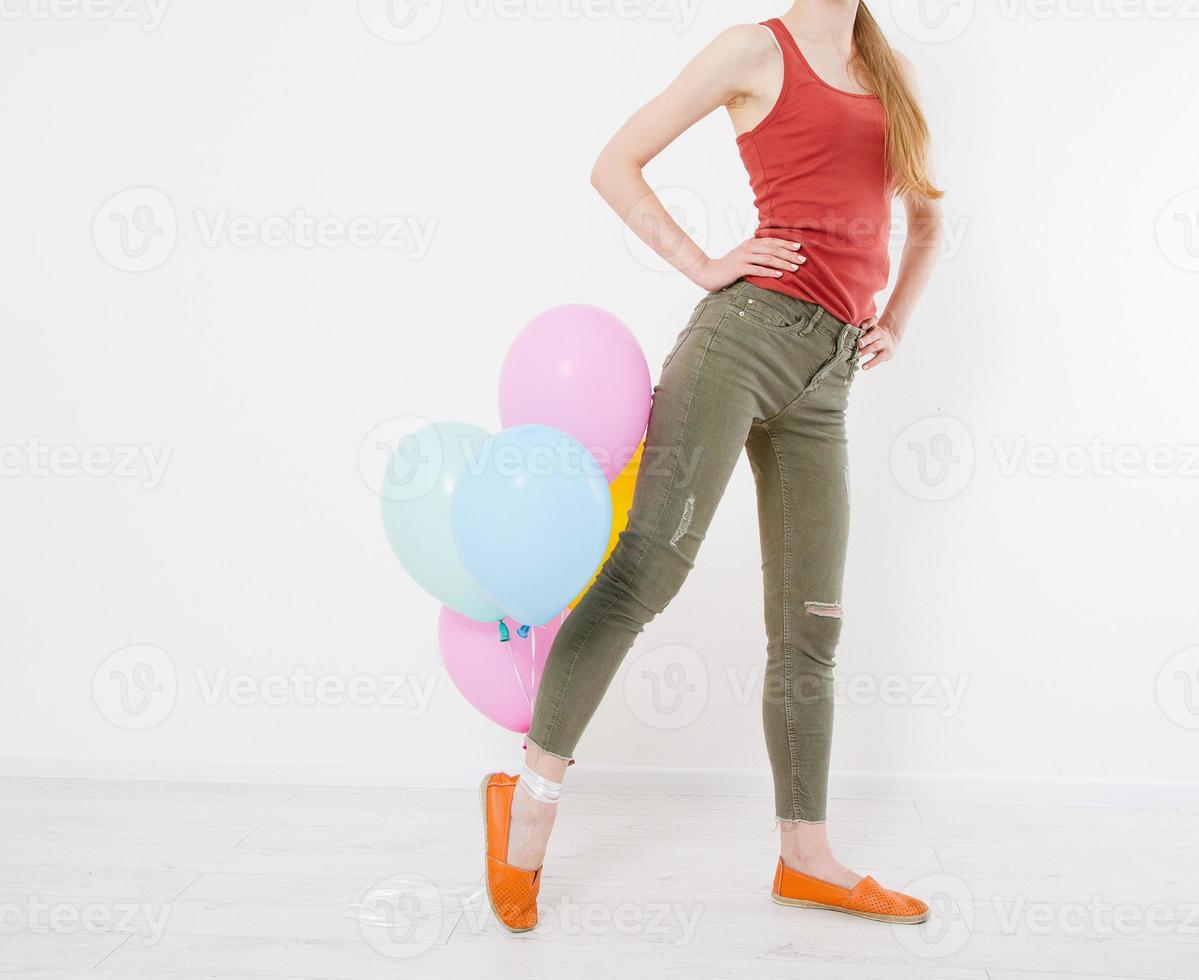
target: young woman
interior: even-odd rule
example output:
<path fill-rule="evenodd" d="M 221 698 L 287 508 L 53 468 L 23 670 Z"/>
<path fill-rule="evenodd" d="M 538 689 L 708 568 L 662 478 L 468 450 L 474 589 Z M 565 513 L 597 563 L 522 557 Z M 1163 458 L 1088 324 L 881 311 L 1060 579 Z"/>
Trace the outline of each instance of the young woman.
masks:
<path fill-rule="evenodd" d="M 484 780 L 488 891 L 496 916 L 513 932 L 534 928 L 541 869 L 564 776 L 579 739 L 637 634 L 680 590 L 739 455 L 747 449 L 757 484 L 768 646 L 762 711 L 782 841 L 772 894 L 782 904 L 830 908 L 892 922 L 923 922 L 928 906 L 857 875 L 835 859 L 826 832 L 826 797 L 833 710 L 833 664 L 841 626 L 841 592 L 849 521 L 845 411 L 856 368 L 874 369 L 892 359 L 935 265 L 941 215 L 929 160 L 929 137 L 909 63 L 891 49 L 864 3 L 853 0 L 797 0 L 783 18 L 727 30 L 705 49 L 665 91 L 633 116 L 604 149 L 592 173 L 594 186 L 632 229 L 673 266 L 707 291 L 663 366 L 648 431 L 645 457 L 627 529 L 597 580 L 566 621 L 547 660 L 521 776 L 493 773 Z M 724 257 L 711 258 L 674 222 L 643 177 L 643 167 L 688 128 L 721 105 L 729 112 L 761 217 L 757 235 Z M 895 288 L 885 309 L 876 315 L 874 296 L 888 284 L 891 201 L 898 195 L 906 205 L 908 234 Z"/>

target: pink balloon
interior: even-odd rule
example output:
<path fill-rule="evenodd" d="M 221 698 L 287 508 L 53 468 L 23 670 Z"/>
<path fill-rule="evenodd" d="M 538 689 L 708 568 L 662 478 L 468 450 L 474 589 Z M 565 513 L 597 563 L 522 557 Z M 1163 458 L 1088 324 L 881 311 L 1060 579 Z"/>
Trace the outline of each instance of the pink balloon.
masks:
<path fill-rule="evenodd" d="M 492 721 L 511 731 L 523 734 L 529 731 L 532 719 L 532 707 L 548 655 L 566 612 L 544 626 L 533 628 L 527 638 L 518 637 L 518 624 L 506 620 L 511 639 L 507 642 L 500 642 L 497 622 L 478 623 L 443 605 L 440 615 L 438 629 L 440 653 L 449 675 L 456 688 L 475 708 Z"/>
<path fill-rule="evenodd" d="M 567 432 L 588 449 L 600 464 L 609 482 L 619 475 L 638 448 L 646 429 L 651 405 L 651 383 L 648 365 L 639 343 L 626 326 L 611 313 L 590 305 L 565 305 L 550 310 L 535 318 L 517 337 L 506 356 L 501 373 L 499 393 L 500 414 L 504 428 L 527 424 L 542 424 Z"/>

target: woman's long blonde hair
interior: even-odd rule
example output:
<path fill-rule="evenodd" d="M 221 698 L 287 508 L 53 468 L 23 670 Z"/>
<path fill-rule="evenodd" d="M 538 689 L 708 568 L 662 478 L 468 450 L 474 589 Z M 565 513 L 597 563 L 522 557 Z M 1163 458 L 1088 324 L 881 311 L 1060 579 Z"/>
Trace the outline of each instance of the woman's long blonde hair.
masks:
<path fill-rule="evenodd" d="M 895 191 L 898 196 L 913 196 L 935 199 L 943 197 L 943 192 L 932 184 L 928 172 L 930 134 L 926 120 L 907 78 L 883 32 L 865 4 L 861 2 L 858 7 L 853 35 L 855 51 L 854 62 L 881 101 L 888 120 L 887 153 L 888 167 L 895 181 Z"/>

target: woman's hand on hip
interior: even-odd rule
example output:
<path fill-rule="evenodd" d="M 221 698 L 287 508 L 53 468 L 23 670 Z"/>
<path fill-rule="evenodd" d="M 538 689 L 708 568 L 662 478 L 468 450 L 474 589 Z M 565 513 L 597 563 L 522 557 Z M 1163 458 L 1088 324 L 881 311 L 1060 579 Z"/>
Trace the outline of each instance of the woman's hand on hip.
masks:
<path fill-rule="evenodd" d="M 798 253 L 802 247 L 800 243 L 771 238 L 746 240 L 723 258 L 709 259 L 700 265 L 692 278 L 695 283 L 710 292 L 717 291 L 746 276 L 758 276 L 770 278 L 779 278 L 787 271 L 795 272 L 807 259 Z"/>
<path fill-rule="evenodd" d="M 893 323 L 885 322 L 876 315 L 862 324 L 863 332 L 858 343 L 858 362 L 865 370 L 869 370 L 893 359 L 902 336 L 901 332 Z"/>

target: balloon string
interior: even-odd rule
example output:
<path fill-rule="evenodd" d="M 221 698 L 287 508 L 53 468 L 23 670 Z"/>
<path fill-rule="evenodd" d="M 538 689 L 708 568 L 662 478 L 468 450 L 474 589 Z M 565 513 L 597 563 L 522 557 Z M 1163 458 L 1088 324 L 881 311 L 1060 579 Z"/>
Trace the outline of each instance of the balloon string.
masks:
<path fill-rule="evenodd" d="M 536 630 L 533 629 L 530 634 L 531 653 L 530 674 L 530 684 L 529 691 L 531 696 L 535 695 L 537 687 L 536 672 Z M 530 708 L 532 708 L 532 703 L 530 700 Z"/>
<path fill-rule="evenodd" d="M 520 673 L 515 654 L 515 648 L 516 644 L 509 644 L 508 648 L 515 676 L 522 694 L 532 712 L 533 706 L 530 691 L 526 689 L 523 678 Z"/>
<path fill-rule="evenodd" d="M 537 667 L 536 658 L 536 628 L 532 632 L 532 658 L 530 674 L 531 691 L 535 697 L 538 687 Z M 564 623 L 566 616 L 566 612 L 564 611 L 559 614 L 559 627 Z"/>
<path fill-rule="evenodd" d="M 537 628 L 527 628 L 530 641 L 531 658 L 529 684 L 527 688 L 520 673 L 514 650 L 516 645 L 511 643 L 508 647 L 515 676 L 522 693 L 531 711 L 534 709 L 534 698 L 538 682 L 536 656 L 536 644 Z M 565 612 L 559 615 L 559 626 L 565 619 Z"/>

